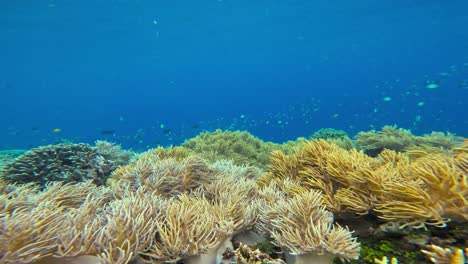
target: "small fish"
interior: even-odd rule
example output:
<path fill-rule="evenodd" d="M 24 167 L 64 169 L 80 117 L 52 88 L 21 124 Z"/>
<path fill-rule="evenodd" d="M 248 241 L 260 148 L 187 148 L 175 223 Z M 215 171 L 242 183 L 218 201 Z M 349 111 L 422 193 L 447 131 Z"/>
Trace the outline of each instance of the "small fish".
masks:
<path fill-rule="evenodd" d="M 166 128 L 167 129 L 163 129 L 163 133 L 166 134 L 166 135 L 171 133 L 172 131 L 172 129 Z"/>
<path fill-rule="evenodd" d="M 58 133 L 62 132 L 62 129 L 60 128 L 56 128 L 52 129 L 53 134 L 54 133 Z"/>
<path fill-rule="evenodd" d="M 138 129 L 136 133 L 133 137 L 135 139 L 142 138 L 144 134 L 144 130 L 142 129 Z"/>
<path fill-rule="evenodd" d="M 38 127 L 32 127 L 31 130 L 34 131 L 38 131 L 41 129 Z"/>
<path fill-rule="evenodd" d="M 115 134 L 115 130 L 111 130 L 110 128 L 109 130 L 103 129 L 105 130 L 100 130 L 100 134 L 105 135 L 111 135 Z"/>

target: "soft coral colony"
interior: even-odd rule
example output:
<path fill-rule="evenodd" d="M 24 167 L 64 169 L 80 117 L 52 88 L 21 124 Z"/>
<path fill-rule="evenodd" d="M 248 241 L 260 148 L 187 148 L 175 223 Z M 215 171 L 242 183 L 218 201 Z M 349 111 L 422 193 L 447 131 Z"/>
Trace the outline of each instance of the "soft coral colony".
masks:
<path fill-rule="evenodd" d="M 466 165 L 467 161 L 467 144 L 453 150 L 455 155 L 440 154 L 427 154 L 413 160 L 407 155 L 389 150 L 384 150 L 374 158 L 354 149 L 348 151 L 324 140 L 309 141 L 293 155 L 286 155 L 281 152 L 273 152 L 270 171 L 259 178 L 257 182 L 261 187 L 273 183 L 289 193 L 302 189 L 316 189 L 322 191 L 327 208 L 336 213 L 352 212 L 358 215 L 374 213 L 383 220 L 398 220 L 415 227 L 423 227 L 427 225 L 436 225 L 442 227 L 449 221 L 468 221 L 468 186 Z M 292 189 L 284 184 L 285 179 L 296 185 Z"/>
<path fill-rule="evenodd" d="M 354 148 L 342 148 L 323 139 L 301 140 L 291 148 L 270 144 L 266 147 L 257 147 L 273 153 L 268 166 L 241 165 L 237 162 L 224 159 L 206 158 L 190 148 L 180 147 L 154 149 L 119 164 L 110 177 L 103 175 L 107 184 L 96 185 L 96 180 L 87 172 L 86 182 L 50 182 L 43 184 L 15 184 L 10 181 L 11 175 L 0 180 L 0 263 L 173 263 L 179 261 L 186 263 L 285 263 L 278 259 L 254 259 L 244 246 L 233 246 L 232 241 L 253 245 L 266 238 L 271 238 L 273 244 L 284 251 L 287 263 L 332 263 L 334 259 L 347 261 L 359 259 L 360 244 L 347 227 L 336 223 L 335 218 L 350 215 L 354 217 L 375 214 L 383 221 L 397 221 L 404 226 L 422 227 L 431 226 L 441 227 L 450 222 L 464 222 L 468 221 L 467 185 L 468 142 L 439 152 L 420 148 L 409 154 L 383 148 L 374 158 Z M 101 155 L 100 164 L 112 164 L 116 160 L 122 161 L 122 156 L 113 148 L 112 155 Z M 24 176 L 24 160 L 20 168 L 4 170 Z M 73 160 L 82 160 L 73 153 Z M 257 167 L 266 167 L 266 173 Z M 242 153 L 242 148 L 237 146 L 238 153 Z M 93 166 L 92 171 L 102 171 Z"/>

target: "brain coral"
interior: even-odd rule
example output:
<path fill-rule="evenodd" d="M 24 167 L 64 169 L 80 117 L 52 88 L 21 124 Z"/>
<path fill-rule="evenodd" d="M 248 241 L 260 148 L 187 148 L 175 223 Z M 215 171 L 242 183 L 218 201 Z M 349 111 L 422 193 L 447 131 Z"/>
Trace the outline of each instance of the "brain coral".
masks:
<path fill-rule="evenodd" d="M 6 164 L 4 168 L 0 173 L 0 177 L 9 182 L 22 183 L 36 182 L 42 185 L 50 181 L 77 182 L 91 180 L 98 185 L 103 184 L 117 166 L 122 164 L 123 160 L 115 160 L 107 153 L 100 153 L 99 148 L 86 144 L 59 144 L 55 145 L 51 145 L 35 148 L 27 152 L 10 163 Z"/>

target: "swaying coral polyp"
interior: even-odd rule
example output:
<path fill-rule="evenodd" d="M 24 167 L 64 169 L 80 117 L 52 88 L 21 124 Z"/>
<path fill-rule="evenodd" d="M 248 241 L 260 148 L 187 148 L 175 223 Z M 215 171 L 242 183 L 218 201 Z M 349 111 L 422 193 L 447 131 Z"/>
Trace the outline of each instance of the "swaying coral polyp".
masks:
<path fill-rule="evenodd" d="M 468 219 L 468 142 L 452 147 L 452 141 L 434 133 L 427 137 L 413 137 L 406 131 L 387 128 L 385 134 L 404 135 L 407 140 L 399 152 L 382 148 L 383 144 L 373 133 L 362 135 L 360 143 L 369 140 L 380 150 L 372 157 L 348 144 L 343 148 L 322 139 L 309 141 L 302 139 L 295 143 L 263 146 L 259 140 L 251 140 L 244 134 L 235 134 L 255 143 L 258 150 L 272 151 L 267 171 L 263 172 L 264 153 L 253 163 L 262 163 L 259 167 L 238 164 L 249 157 L 241 157 L 234 161 L 222 159 L 211 153 L 208 159 L 196 151 L 181 147 L 154 149 L 140 155 L 129 163 L 129 155 L 114 146 L 104 144 L 106 150 L 98 152 L 110 163 L 100 163 L 92 168 L 103 172 L 99 186 L 93 181 L 61 183 L 34 179 L 36 183 L 17 184 L 8 177 L 0 178 L 0 263 L 143 263 L 173 263 L 181 260 L 190 264 L 219 264 L 220 260 L 256 264 L 261 260 L 284 263 L 281 259 L 274 260 L 251 247 L 258 241 L 263 241 L 267 238 L 284 253 L 287 263 L 331 263 L 336 258 L 346 261 L 359 259 L 361 245 L 349 229 L 338 224 L 333 216 L 357 218 L 376 214 L 380 222 L 395 221 L 399 227 L 444 227 L 449 223 L 465 223 Z M 463 251 L 433 246 L 424 252 L 432 261 L 464 261 Z M 33 171 L 41 164 L 36 158 L 32 165 L 19 157 L 17 167 L 13 163 L 7 168 L 20 168 L 15 175 L 34 177 Z M 54 175 L 66 176 L 64 172 L 74 171 L 70 164 L 61 169 L 58 162 L 53 162 Z M 111 175 L 104 168 L 108 165 L 122 164 Z M 252 155 L 252 151 L 238 151 L 236 155 Z M 236 247 L 231 241 L 250 243 Z M 94 153 L 99 151 L 87 146 L 86 151 Z M 88 164 L 84 159 L 79 164 Z"/>

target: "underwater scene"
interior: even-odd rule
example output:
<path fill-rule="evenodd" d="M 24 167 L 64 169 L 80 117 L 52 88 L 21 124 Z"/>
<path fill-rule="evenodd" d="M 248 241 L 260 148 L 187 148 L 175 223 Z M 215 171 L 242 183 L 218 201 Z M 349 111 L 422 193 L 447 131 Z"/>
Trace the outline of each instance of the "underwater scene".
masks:
<path fill-rule="evenodd" d="M 371 264 L 468 263 L 468 0 L 327 1 L 323 0 L 37 0 L 33 1 L 1 0 L 0 11 L 0 264 L 69 264 L 309 264 L 356 263 Z"/>

